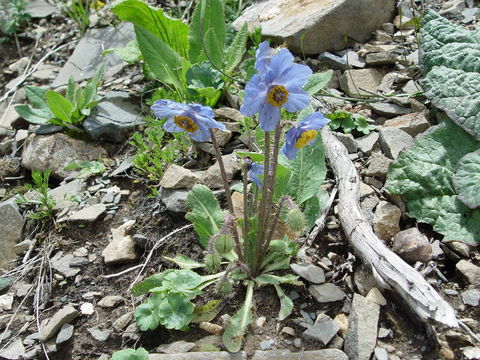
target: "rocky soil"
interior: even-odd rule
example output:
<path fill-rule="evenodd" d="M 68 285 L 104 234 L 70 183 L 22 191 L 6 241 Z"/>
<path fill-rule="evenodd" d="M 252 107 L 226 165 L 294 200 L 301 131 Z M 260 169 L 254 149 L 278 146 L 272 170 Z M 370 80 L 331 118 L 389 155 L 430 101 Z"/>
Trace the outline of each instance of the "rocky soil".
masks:
<path fill-rule="evenodd" d="M 379 360 L 416 359 L 480 359 L 480 251 L 460 242 L 445 243 L 430 227 L 406 216 L 405 203 L 383 191 L 388 167 L 416 136 L 436 123 L 435 112 L 421 92 L 416 31 L 410 21 L 426 6 L 471 30 L 480 27 L 480 9 L 474 0 L 391 2 L 391 17 L 376 8 L 368 8 L 372 23 L 355 23 L 363 42 L 348 41 L 346 47 L 337 44 L 327 52 L 321 45 L 324 37 L 339 37 L 334 26 L 321 36 L 314 26 L 298 29 L 292 34 L 282 34 L 282 21 L 288 22 L 289 11 L 277 14 L 264 32 L 280 42 L 287 41 L 297 51 L 298 59 L 317 71 L 334 69 L 334 75 L 325 92 L 314 97 L 313 105 L 326 113 L 340 108 L 370 118 L 376 129 L 367 135 L 334 133 L 347 150 L 362 180 L 360 198 L 363 213 L 380 239 L 427 280 L 454 309 L 465 327 L 451 329 L 419 320 L 395 292 L 382 290 L 370 270 L 355 256 L 341 227 L 335 199 L 325 219 L 324 228 L 292 263 L 291 270 L 302 278 L 305 285 L 286 289 L 295 306 L 293 314 L 282 323 L 275 320 L 279 305 L 273 289 L 265 288 L 255 296 L 255 320 L 245 339 L 244 352 L 231 356 L 224 352 L 204 353 L 223 350 L 217 327 L 193 325 L 188 332 L 161 330 L 139 332 L 132 313 L 140 300 L 128 292 L 134 282 L 173 265 L 162 258 L 181 253 L 200 260 L 203 253 L 193 229 L 184 218 L 186 193 L 196 182 L 210 186 L 221 200 L 219 167 L 215 163 L 210 144 L 197 144 L 195 160 L 168 167 L 157 188 L 158 196 L 152 196 L 151 185 L 135 173 L 132 160 L 136 150 L 129 144 L 133 131 L 143 131 L 143 116 L 149 111 L 144 101 L 150 94 L 140 67 L 122 62 L 113 54 L 102 56 L 104 49 L 123 46 L 134 37 L 131 26 L 117 23 L 106 6 L 91 18 L 92 28 L 81 38 L 75 23 L 60 12 L 57 7 L 42 0 L 28 0 L 28 6 L 33 16 L 26 30 L 19 34 L 19 49 L 13 41 L 1 44 L 0 105 L 0 267 L 4 269 L 0 280 L 0 359 L 108 359 L 115 350 L 141 346 L 156 354 L 152 359 L 293 359 L 292 351 L 303 359 L 375 359 Z M 54 128 L 41 129 L 26 122 L 15 113 L 12 106 L 25 103 L 24 85 L 38 85 L 61 90 L 71 74 L 79 83 L 90 77 L 102 61 L 108 66 L 99 94 L 105 96 L 85 125 L 90 140 L 68 136 Z M 14 198 L 19 192 L 32 199 L 36 196 L 23 187 L 31 181 L 31 169 L 52 169 L 49 194 L 56 200 L 54 225 L 26 218 L 26 207 L 18 206 Z M 235 97 L 226 97 L 215 115 L 229 130 L 218 135 L 231 184 L 240 180 L 234 149 L 247 148 L 236 121 L 241 117 Z M 93 160 L 104 159 L 105 172 L 90 177 L 64 168 L 73 161 Z M 236 308 L 243 289 L 237 287 L 213 323 L 220 326 Z M 330 194 L 337 190 L 332 172 L 324 187 Z M 296 34 L 306 32 L 304 44 L 299 48 Z M 369 95 L 370 99 L 359 101 L 358 95 Z M 346 19 L 358 16 L 345 10 Z M 248 21 L 248 12 L 236 22 Z"/>

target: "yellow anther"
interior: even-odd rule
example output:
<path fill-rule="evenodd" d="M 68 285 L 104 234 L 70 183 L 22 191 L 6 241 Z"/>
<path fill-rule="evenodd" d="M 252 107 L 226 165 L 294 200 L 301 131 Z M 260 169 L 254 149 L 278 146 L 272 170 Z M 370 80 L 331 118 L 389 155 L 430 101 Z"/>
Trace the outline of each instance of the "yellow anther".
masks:
<path fill-rule="evenodd" d="M 271 86 L 267 94 L 267 102 L 276 107 L 279 107 L 286 103 L 288 99 L 288 90 L 282 85 L 275 85 Z"/>
<path fill-rule="evenodd" d="M 174 123 L 186 131 L 190 133 L 192 133 L 198 130 L 198 126 L 190 117 L 186 116 L 176 115 L 178 116 L 174 116 Z"/>
<path fill-rule="evenodd" d="M 317 137 L 317 131 L 313 130 L 310 130 L 303 132 L 300 137 L 296 142 L 294 146 L 296 149 L 300 149 L 307 145 L 308 143 Z"/>

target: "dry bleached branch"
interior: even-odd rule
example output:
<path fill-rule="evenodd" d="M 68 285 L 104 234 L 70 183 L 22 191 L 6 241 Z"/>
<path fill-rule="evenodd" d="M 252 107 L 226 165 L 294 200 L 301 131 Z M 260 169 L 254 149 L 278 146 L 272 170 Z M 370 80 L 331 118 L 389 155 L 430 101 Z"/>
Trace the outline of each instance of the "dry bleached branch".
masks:
<path fill-rule="evenodd" d="M 455 327 L 459 326 L 454 310 L 425 280 L 420 274 L 384 245 L 374 233 L 371 226 L 362 214 L 359 202 L 359 194 L 360 178 L 353 164 L 350 160 L 346 149 L 335 137 L 327 126 L 322 133 L 328 159 L 337 179 L 339 194 L 338 212 L 342 226 L 354 251 L 363 261 L 371 267 L 372 271 L 382 286 L 387 285 L 401 296 L 411 309 L 415 313 L 424 321 L 432 319 L 444 325 Z"/>

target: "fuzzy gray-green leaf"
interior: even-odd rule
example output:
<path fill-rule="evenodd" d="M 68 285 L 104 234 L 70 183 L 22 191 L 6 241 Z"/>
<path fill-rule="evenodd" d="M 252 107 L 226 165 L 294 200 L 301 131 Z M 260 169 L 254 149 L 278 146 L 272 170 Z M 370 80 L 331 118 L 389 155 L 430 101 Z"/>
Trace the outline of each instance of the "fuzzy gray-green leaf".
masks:
<path fill-rule="evenodd" d="M 475 209 L 480 207 L 480 150 L 466 155 L 459 161 L 453 181 L 454 187 L 458 195 L 458 199 L 461 201 L 471 209 Z"/>

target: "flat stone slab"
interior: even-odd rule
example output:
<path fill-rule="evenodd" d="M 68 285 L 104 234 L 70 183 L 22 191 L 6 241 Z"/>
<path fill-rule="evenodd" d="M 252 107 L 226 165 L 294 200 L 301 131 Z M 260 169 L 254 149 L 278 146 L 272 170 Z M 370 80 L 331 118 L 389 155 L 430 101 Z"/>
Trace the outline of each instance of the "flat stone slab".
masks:
<path fill-rule="evenodd" d="M 57 77 L 52 84 L 52 89 L 66 84 L 71 75 L 75 81 L 79 82 L 92 77 L 101 63 L 105 63 L 105 69 L 110 70 L 115 66 L 122 64 L 122 60 L 112 53 L 102 56 L 103 51 L 111 48 L 124 47 L 130 40 L 135 38 L 133 27 L 130 23 L 124 23 L 117 28 L 110 27 L 97 29 L 92 29 L 86 32 L 85 36 L 79 42 L 72 55 L 64 66 L 60 71 Z"/>
<path fill-rule="evenodd" d="M 287 350 L 265 351 L 256 351 L 252 358 L 249 360 L 290 360 L 295 359 L 296 356 L 302 354 L 301 360 L 348 360 L 346 354 L 339 350 L 335 349 L 326 349 L 322 350 L 317 350 L 294 353 L 290 352 Z M 247 360 L 247 355 L 245 352 L 231 353 L 225 352 L 200 352 L 169 354 L 149 354 L 149 360 L 206 360 Z"/>

